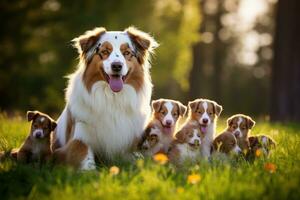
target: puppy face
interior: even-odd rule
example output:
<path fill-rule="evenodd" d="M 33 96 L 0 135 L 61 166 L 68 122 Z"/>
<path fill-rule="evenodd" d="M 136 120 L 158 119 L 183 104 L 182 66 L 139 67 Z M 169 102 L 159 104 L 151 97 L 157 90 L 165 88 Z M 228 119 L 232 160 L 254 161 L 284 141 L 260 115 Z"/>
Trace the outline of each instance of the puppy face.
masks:
<path fill-rule="evenodd" d="M 195 127 L 187 127 L 189 128 L 184 128 L 179 131 L 175 136 L 176 140 L 180 143 L 184 143 L 188 144 L 191 148 L 196 149 L 198 149 L 200 147 L 202 140 L 202 136 L 199 129 Z"/>
<path fill-rule="evenodd" d="M 223 153 L 228 154 L 232 153 L 237 154 L 241 153 L 242 151 L 239 146 L 238 147 L 237 141 L 234 135 L 230 133 L 226 132 L 222 134 L 221 133 L 218 137 L 217 136 L 213 142 L 213 147 L 214 151 L 222 152 Z"/>
<path fill-rule="evenodd" d="M 160 99 L 152 101 L 152 106 L 154 118 L 159 120 L 164 128 L 169 129 L 174 128 L 179 117 L 183 116 L 186 110 L 186 107 L 179 102 L 177 101 L 166 99 Z"/>
<path fill-rule="evenodd" d="M 161 134 L 159 128 L 157 127 L 148 127 L 145 131 L 143 136 L 141 144 L 140 143 L 139 147 L 142 151 L 146 151 L 152 149 L 154 147 L 159 143 Z"/>
<path fill-rule="evenodd" d="M 202 134 L 207 132 L 207 127 L 213 123 L 217 117 L 219 117 L 222 111 L 222 106 L 219 105 L 215 102 L 210 100 L 204 99 L 197 99 L 188 103 L 189 111 L 189 117 L 194 120 L 196 120 L 200 125 Z"/>
<path fill-rule="evenodd" d="M 264 156 L 268 156 L 271 149 L 275 148 L 276 146 L 276 142 L 271 138 L 265 135 L 261 135 L 257 136 L 253 136 L 249 137 L 249 140 L 251 151 L 255 153 L 258 149 L 259 150 L 262 152 L 263 152 Z"/>
<path fill-rule="evenodd" d="M 56 122 L 47 115 L 38 111 L 28 111 L 27 113 L 27 117 L 28 121 L 32 121 L 31 126 L 31 134 L 34 138 L 38 139 L 47 138 L 49 137 L 51 132 L 55 129 L 57 125 Z"/>
<path fill-rule="evenodd" d="M 248 138 L 248 134 L 249 132 L 255 124 L 255 121 L 250 117 L 245 115 L 239 114 L 235 115 L 234 115 L 227 120 L 227 131 L 228 131 L 234 134 L 237 139 L 239 139 L 244 138 L 242 139 Z"/>

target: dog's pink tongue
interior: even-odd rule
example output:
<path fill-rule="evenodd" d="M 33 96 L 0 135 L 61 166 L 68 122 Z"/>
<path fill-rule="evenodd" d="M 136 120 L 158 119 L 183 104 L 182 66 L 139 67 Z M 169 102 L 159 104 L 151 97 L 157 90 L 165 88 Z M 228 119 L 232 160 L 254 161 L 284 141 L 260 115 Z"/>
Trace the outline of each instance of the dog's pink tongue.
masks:
<path fill-rule="evenodd" d="M 201 126 L 201 131 L 202 133 L 206 133 L 207 131 L 207 127 Z"/>
<path fill-rule="evenodd" d="M 164 128 L 164 133 L 169 135 L 169 133 L 170 135 L 172 131 L 171 127 L 164 127 L 163 130 Z"/>
<path fill-rule="evenodd" d="M 122 90 L 123 86 L 123 81 L 121 77 L 122 76 L 115 77 L 117 76 L 110 76 L 109 83 L 109 85 L 112 91 L 114 92 L 118 92 Z"/>

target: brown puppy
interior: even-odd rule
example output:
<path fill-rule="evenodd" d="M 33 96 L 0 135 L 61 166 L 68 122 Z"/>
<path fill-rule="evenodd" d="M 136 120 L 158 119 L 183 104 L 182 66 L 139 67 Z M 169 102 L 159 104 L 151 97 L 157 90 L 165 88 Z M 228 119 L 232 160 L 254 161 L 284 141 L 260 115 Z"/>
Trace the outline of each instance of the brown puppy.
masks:
<path fill-rule="evenodd" d="M 250 149 L 249 140 L 248 142 L 248 137 L 252 128 L 254 127 L 255 123 L 255 122 L 251 117 L 241 114 L 237 114 L 232 116 L 227 120 L 227 131 L 233 133 L 236 138 L 239 146 L 242 150 L 245 155 Z"/>
<path fill-rule="evenodd" d="M 45 114 L 38 111 L 28 111 L 27 113 L 27 117 L 28 121 L 32 121 L 31 126 L 30 134 L 17 152 L 14 153 L 17 154 L 17 161 L 20 162 L 26 162 L 41 161 L 41 162 L 49 160 L 50 156 L 51 156 L 50 143 L 50 135 L 52 131 L 56 128 L 56 123 L 52 118 Z"/>
<path fill-rule="evenodd" d="M 190 125 L 185 125 L 180 131 L 176 133 L 175 138 L 175 140 L 173 141 L 168 153 L 168 156 L 171 162 L 176 165 L 181 165 L 185 162 L 194 162 L 201 158 L 201 152 L 200 150 L 204 134 L 201 134 L 200 130 L 198 126 Z"/>
<path fill-rule="evenodd" d="M 165 152 L 164 148 L 164 144 L 160 141 L 162 141 L 162 133 L 160 127 L 155 124 L 149 124 L 142 136 L 142 139 L 139 145 L 138 144 L 138 149 L 141 151 L 144 156 L 152 156 L 157 153 L 161 152 Z"/>
<path fill-rule="evenodd" d="M 176 101 L 168 99 L 159 99 L 157 100 L 152 101 L 152 116 L 148 125 L 146 129 L 152 128 L 156 127 L 157 130 L 155 131 L 157 136 L 157 141 L 158 145 L 155 145 L 155 149 L 152 149 L 151 152 L 156 153 L 158 153 L 154 151 L 158 150 L 158 146 L 162 148 L 159 149 L 166 154 L 168 150 L 171 143 L 173 139 L 174 132 L 176 128 L 179 118 L 183 116 L 186 110 L 186 107 L 178 101 Z M 143 138 L 146 139 L 149 134 L 145 130 Z M 145 141 L 141 141 L 142 143 Z"/>
<path fill-rule="evenodd" d="M 219 135 L 214 139 L 213 144 L 213 153 L 218 152 L 223 153 L 227 155 L 232 154 L 237 154 L 241 153 L 241 150 L 237 143 L 237 141 L 234 135 L 230 132 L 223 132 L 223 133 Z"/>
<path fill-rule="evenodd" d="M 256 157 L 260 156 L 261 153 L 264 157 L 268 157 L 270 153 L 270 151 L 276 147 L 276 143 L 273 139 L 266 135 L 258 135 L 256 136 L 250 136 L 249 138 L 250 150 L 248 156 L 248 158 L 253 159 Z"/>
<path fill-rule="evenodd" d="M 211 150 L 211 145 L 212 145 L 216 130 L 216 127 L 217 119 L 220 115 L 222 111 L 222 106 L 221 106 L 214 101 L 213 101 L 206 99 L 197 99 L 189 103 L 188 106 L 189 111 L 188 118 L 186 122 L 186 124 L 190 124 L 198 126 L 198 127 L 203 135 L 204 135 L 203 142 L 201 146 L 201 153 L 203 157 L 207 158 L 210 156 Z"/>

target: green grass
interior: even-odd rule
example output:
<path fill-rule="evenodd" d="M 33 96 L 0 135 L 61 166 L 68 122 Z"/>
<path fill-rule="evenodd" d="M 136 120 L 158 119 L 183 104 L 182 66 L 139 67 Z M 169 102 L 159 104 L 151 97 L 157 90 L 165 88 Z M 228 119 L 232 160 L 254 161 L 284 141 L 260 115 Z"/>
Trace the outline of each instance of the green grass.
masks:
<path fill-rule="evenodd" d="M 151 160 L 140 161 L 130 164 L 119 164 L 120 173 L 114 176 L 109 173 L 110 166 L 99 167 L 95 172 L 77 172 L 67 168 L 53 168 L 46 166 L 40 168 L 30 165 L 21 165 L 9 160 L 0 163 L 0 199 L 7 199 L 128 199 L 300 199 L 300 124 L 272 124 L 265 122 L 258 122 L 251 134 L 263 133 L 270 135 L 277 141 L 278 145 L 268 160 L 258 159 L 253 163 L 249 163 L 243 160 L 228 162 L 217 162 L 209 163 L 204 161 L 194 166 L 188 166 L 183 170 L 176 170 L 171 164 L 160 165 Z M 26 137 L 30 124 L 23 119 L 17 118 L 9 119 L 1 114 L 0 119 L 0 150 L 6 150 L 20 145 Z M 199 174 L 202 179 L 196 184 L 187 183 L 187 176 L 192 173 Z M 275 164 L 277 168 L 275 173 L 271 173 L 265 170 L 264 165 L 268 162 Z M 218 132 L 224 129 L 225 120 L 219 120 Z"/>

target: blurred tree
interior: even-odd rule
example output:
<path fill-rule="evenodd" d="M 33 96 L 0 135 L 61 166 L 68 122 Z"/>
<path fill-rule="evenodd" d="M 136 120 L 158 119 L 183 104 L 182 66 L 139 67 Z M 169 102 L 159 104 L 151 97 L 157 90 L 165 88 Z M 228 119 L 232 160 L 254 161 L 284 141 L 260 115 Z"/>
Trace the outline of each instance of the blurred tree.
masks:
<path fill-rule="evenodd" d="M 271 120 L 275 121 L 290 120 L 300 122 L 300 43 L 299 39 L 300 31 L 300 20 L 299 22 L 300 14 L 300 0 L 279 0 L 277 10 L 276 27 L 276 31 L 274 45 L 274 59 L 272 71 L 272 81 L 271 114 Z"/>

